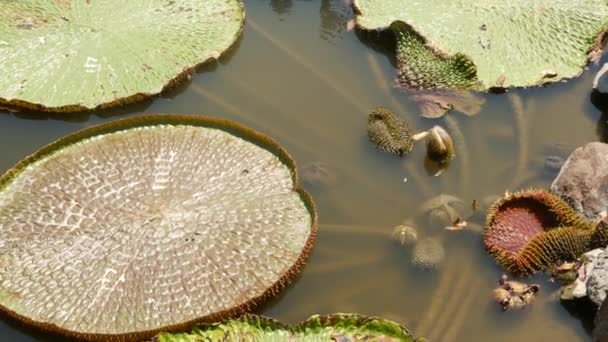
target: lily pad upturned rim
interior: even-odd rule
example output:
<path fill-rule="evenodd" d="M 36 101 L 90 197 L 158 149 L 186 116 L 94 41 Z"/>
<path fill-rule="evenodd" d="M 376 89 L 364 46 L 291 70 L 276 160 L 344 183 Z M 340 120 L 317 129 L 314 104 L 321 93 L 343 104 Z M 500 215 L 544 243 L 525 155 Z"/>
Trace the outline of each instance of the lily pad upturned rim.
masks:
<path fill-rule="evenodd" d="M 223 51 L 216 57 L 211 56 L 206 59 L 185 68 L 166 83 L 160 92 L 156 93 L 144 93 L 140 92 L 121 98 L 117 98 L 110 102 L 99 104 L 98 106 L 90 108 L 82 105 L 69 105 L 54 107 L 48 107 L 42 104 L 25 101 L 16 99 L 8 100 L 0 96 L 0 109 L 7 109 L 11 111 L 17 111 L 27 110 L 51 113 L 82 113 L 91 112 L 97 110 L 119 107 L 158 97 L 171 91 L 183 84 L 200 68 L 205 65 L 214 61 L 218 61 L 223 57 L 229 54 L 238 46 L 237 42 L 241 39 L 245 24 L 246 18 L 246 12 L 242 0 L 230 0 L 237 3 L 242 16 L 240 27 L 236 32 Z"/>
<path fill-rule="evenodd" d="M 313 315 L 304 320 L 294 324 L 286 324 L 278 320 L 261 315 L 249 314 L 243 315 L 236 319 L 230 320 L 223 320 L 215 323 L 202 325 L 195 327 L 196 330 L 212 330 L 218 326 L 225 325 L 232 323 L 240 323 L 253 325 L 258 324 L 260 331 L 268 331 L 284 330 L 293 334 L 304 333 L 316 329 L 331 328 L 346 323 L 352 324 L 353 328 L 362 327 L 368 332 L 373 333 L 383 333 L 386 337 L 398 338 L 399 340 L 421 342 L 426 340 L 422 338 L 415 338 L 413 334 L 404 326 L 394 321 L 376 316 L 369 316 L 353 313 L 332 313 L 334 314 Z M 171 336 L 167 336 L 166 340 L 163 332 L 153 338 L 151 342 L 171 342 Z"/>
<path fill-rule="evenodd" d="M 0 305 L 0 314 L 13 320 L 18 323 L 37 328 L 43 331 L 67 337 L 90 341 L 137 341 L 151 337 L 161 332 L 174 332 L 186 330 L 198 323 L 211 323 L 231 318 L 248 312 L 264 302 L 276 296 L 299 276 L 312 249 L 317 236 L 318 218 L 316 207 L 310 194 L 298 186 L 298 180 L 296 164 L 287 151 L 271 138 L 263 134 L 233 121 L 200 115 L 166 114 L 152 114 L 117 120 L 92 126 L 63 137 L 43 147 L 24 159 L 8 170 L 0 177 L 0 192 L 8 185 L 26 168 L 33 163 L 70 145 L 91 137 L 140 127 L 160 125 L 168 125 L 181 126 L 186 125 L 218 129 L 234 135 L 260 147 L 272 153 L 291 170 L 293 185 L 292 191 L 297 192 L 311 216 L 311 229 L 308 237 L 297 260 L 278 280 L 261 294 L 238 306 L 185 322 L 144 331 L 136 331 L 118 334 L 105 334 L 83 333 L 64 329 L 54 324 L 36 321 Z"/>
<path fill-rule="evenodd" d="M 584 73 L 591 62 L 598 62 L 604 47 L 608 42 L 608 24 L 605 24 L 603 28 L 597 32 L 593 40 L 593 44 L 584 52 L 586 56 L 585 62 L 576 73 L 566 76 L 543 78 L 535 84 L 522 84 L 508 85 L 504 86 L 500 84 L 484 84 L 477 78 L 474 86 L 468 87 L 432 87 L 427 89 L 439 89 L 466 90 L 481 93 L 487 92 L 492 93 L 503 93 L 509 89 L 523 89 L 533 87 L 542 87 L 575 79 L 579 77 Z M 401 18 L 396 18 L 381 25 L 377 25 L 367 26 L 361 22 L 361 18 L 365 15 L 361 5 L 362 0 L 353 0 L 352 4 L 355 16 L 355 27 L 359 30 L 373 32 L 389 31 L 397 29 L 399 27 L 405 27 L 419 37 L 424 42 L 424 46 L 440 58 L 445 59 L 451 56 L 455 56 L 459 55 L 469 60 L 474 68 L 478 68 L 477 62 L 468 54 L 460 51 L 453 54 L 444 51 L 442 47 L 434 45 L 413 23 L 405 21 Z M 398 52 L 394 58 L 398 59 Z M 476 69 L 475 76 L 479 75 Z"/>

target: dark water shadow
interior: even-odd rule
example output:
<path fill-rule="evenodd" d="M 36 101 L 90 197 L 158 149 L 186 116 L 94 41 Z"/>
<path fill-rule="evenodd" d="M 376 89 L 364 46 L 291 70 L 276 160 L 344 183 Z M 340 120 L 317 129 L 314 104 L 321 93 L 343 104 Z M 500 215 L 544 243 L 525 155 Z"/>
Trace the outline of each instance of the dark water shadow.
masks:
<path fill-rule="evenodd" d="M 12 317 L 2 315 L 0 318 L 2 324 L 7 326 L 11 329 L 9 337 L 4 335 L 0 336 L 0 340 L 5 341 L 22 340 L 24 337 L 34 341 L 45 342 L 63 342 L 74 341 L 74 339 L 70 339 L 59 335 L 58 333 L 46 332 L 40 329 L 28 325 Z"/>
<path fill-rule="evenodd" d="M 386 56 L 392 66 L 396 68 L 396 38 L 394 34 L 391 30 L 385 30 L 379 31 L 375 30 L 371 31 L 355 28 L 355 34 L 361 43 L 367 47 Z"/>
<path fill-rule="evenodd" d="M 590 100 L 594 107 L 600 111 L 599 117 L 597 117 L 596 130 L 596 134 L 599 140 L 604 143 L 608 142 L 608 94 L 602 94 L 595 90 L 593 90 L 590 95 Z"/>
<path fill-rule="evenodd" d="M 290 14 L 292 10 L 293 6 L 293 0 L 270 0 L 270 6 L 275 13 L 281 16 L 281 15 Z"/>
<path fill-rule="evenodd" d="M 586 333 L 591 336 L 594 326 L 594 318 L 597 311 L 597 306 L 587 298 L 575 301 L 561 301 L 561 304 L 572 317 L 579 321 L 585 332 Z"/>
<path fill-rule="evenodd" d="M 153 102 L 155 98 L 148 98 L 150 99 L 119 107 L 113 107 L 105 109 L 92 111 L 69 113 L 58 113 L 29 110 L 21 110 L 6 112 L 0 112 L 0 114 L 11 115 L 19 119 L 41 121 L 50 120 L 54 120 L 75 123 L 83 123 L 88 121 L 93 115 L 102 118 L 107 118 L 144 112 Z"/>

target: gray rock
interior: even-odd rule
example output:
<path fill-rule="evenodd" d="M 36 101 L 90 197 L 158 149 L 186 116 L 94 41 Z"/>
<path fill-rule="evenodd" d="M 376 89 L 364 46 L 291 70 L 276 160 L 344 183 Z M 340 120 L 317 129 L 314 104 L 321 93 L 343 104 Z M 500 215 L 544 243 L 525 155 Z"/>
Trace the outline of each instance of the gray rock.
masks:
<path fill-rule="evenodd" d="M 598 222 L 605 216 L 608 209 L 608 144 L 597 142 L 591 142 L 575 150 L 567 159 L 551 186 L 551 190 L 565 200 L 577 210 L 593 221 Z"/>
<path fill-rule="evenodd" d="M 563 287 L 560 294 L 560 298 L 563 300 L 573 300 L 587 297 L 587 284 L 589 280 L 589 276 L 593 271 L 597 257 L 604 254 L 604 249 L 599 248 L 585 253 L 581 259 L 584 260 L 578 270 L 578 277 L 575 281 L 568 285 Z"/>
<path fill-rule="evenodd" d="M 587 294 L 590 300 L 592 300 L 596 305 L 600 306 L 606 297 L 606 290 L 608 290 L 608 253 L 606 250 L 598 256 L 594 262 L 593 269 L 589 277 L 587 284 Z"/>

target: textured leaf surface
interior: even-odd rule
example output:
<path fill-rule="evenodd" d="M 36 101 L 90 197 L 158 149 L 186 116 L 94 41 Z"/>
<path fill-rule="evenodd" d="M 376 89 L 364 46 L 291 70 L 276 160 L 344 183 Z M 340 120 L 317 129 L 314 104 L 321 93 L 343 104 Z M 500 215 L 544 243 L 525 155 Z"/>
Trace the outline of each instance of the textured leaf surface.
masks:
<path fill-rule="evenodd" d="M 313 342 L 330 341 L 337 341 L 404 342 L 411 342 L 416 341 L 407 330 L 395 322 L 378 318 L 347 314 L 336 314 L 327 316 L 313 316 L 304 322 L 291 327 L 263 317 L 250 315 L 237 320 L 233 320 L 218 324 L 199 326 L 189 333 L 162 333 L 155 338 L 156 342 L 193 342 L 246 341 L 250 342 L 263 341 L 309 341 Z"/>
<path fill-rule="evenodd" d="M 310 248 L 316 232 L 316 218 L 312 203 L 305 193 L 294 188 L 294 165 L 287 154 L 266 137 L 226 121 L 198 117 L 153 116 L 120 121 L 91 128 L 58 141 L 16 166 L 0 180 L 0 304 L 12 314 L 42 326 L 52 324 L 69 334 L 132 334 L 147 332 L 211 317 L 215 319 L 240 312 L 275 293 L 295 276 Z"/>
<path fill-rule="evenodd" d="M 138 1 L 103 0 L 8 0 L 0 4 L 0 102 L 54 111 L 68 111 L 94 108 L 100 105 L 116 104 L 140 99 L 147 95 L 157 94 L 174 79 L 184 76 L 195 66 L 212 58 L 217 58 L 237 40 L 244 20 L 244 14 L 239 0 L 160 0 Z"/>
<path fill-rule="evenodd" d="M 398 39 L 397 58 L 401 73 L 412 86 L 425 87 L 475 88 L 484 89 L 495 87 L 529 86 L 576 76 L 581 72 L 588 59 L 588 53 L 594 46 L 597 36 L 608 27 L 608 6 L 605 0 L 516 0 L 512 1 L 492 0 L 450 0 L 440 1 L 418 0 L 353 0 L 359 12 L 357 22 L 360 27 L 367 29 L 381 29 L 393 26 Z M 471 66 L 476 67 L 476 74 L 471 74 Z"/>

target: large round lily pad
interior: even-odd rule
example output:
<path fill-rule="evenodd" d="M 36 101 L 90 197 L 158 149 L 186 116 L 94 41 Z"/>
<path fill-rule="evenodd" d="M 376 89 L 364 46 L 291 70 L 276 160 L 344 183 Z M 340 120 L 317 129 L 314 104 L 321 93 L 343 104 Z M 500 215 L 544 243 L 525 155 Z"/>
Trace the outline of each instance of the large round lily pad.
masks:
<path fill-rule="evenodd" d="M 508 0 L 449 0 L 439 1 L 417 0 L 353 0 L 358 11 L 357 26 L 371 30 L 392 27 L 397 36 L 397 58 L 401 75 L 407 85 L 458 88 L 475 88 L 483 90 L 494 87 L 524 87 L 573 77 L 580 74 L 589 57 L 588 53 L 596 47 L 596 39 L 608 26 L 608 5 L 605 0 L 537 0 Z"/>
<path fill-rule="evenodd" d="M 409 331 L 402 326 L 392 321 L 376 317 L 367 317 L 354 314 L 333 314 L 324 316 L 315 315 L 303 322 L 292 326 L 288 326 L 274 320 L 258 316 L 248 315 L 239 319 L 208 325 L 204 325 L 197 327 L 188 333 L 162 333 L 155 337 L 153 342 L 172 342 L 203 341 L 210 342 L 233 341 L 261 342 L 266 341 L 299 341 L 304 342 L 333 341 L 406 342 L 421 342 L 425 339 L 415 339 Z"/>
<path fill-rule="evenodd" d="M 190 74 L 194 67 L 210 59 L 217 58 L 235 42 L 240 34 L 244 20 L 244 13 L 240 0 L 160 0 L 138 1 L 104 0 L 15 0 L 3 1 L 0 7 L 0 103 L 50 111 L 76 111 L 121 104 L 142 99 L 158 93 Z"/>
<path fill-rule="evenodd" d="M 229 121 L 193 116 L 165 116 L 132 118 L 92 127 L 54 142 L 18 164 L 0 178 L 0 310 L 30 324 L 80 338 L 106 340 L 115 334 L 121 341 L 149 337 L 160 331 L 186 327 L 195 322 L 215 320 L 243 312 L 278 292 L 297 275 L 314 242 L 317 221 L 313 202 L 305 192 L 295 187 L 296 177 L 294 163 L 287 153 L 267 137 Z"/>

